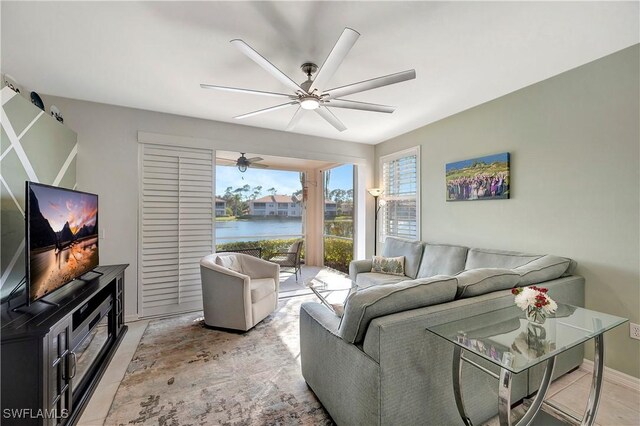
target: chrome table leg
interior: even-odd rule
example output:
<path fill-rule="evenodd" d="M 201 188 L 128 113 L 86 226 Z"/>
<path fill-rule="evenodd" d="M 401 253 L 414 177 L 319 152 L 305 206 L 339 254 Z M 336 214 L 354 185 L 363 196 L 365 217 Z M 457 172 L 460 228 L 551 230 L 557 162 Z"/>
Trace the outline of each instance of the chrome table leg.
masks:
<path fill-rule="evenodd" d="M 598 408 L 602 386 L 604 362 L 604 334 L 600 334 L 594 338 L 595 345 L 594 356 L 594 367 L 590 393 L 586 409 L 583 416 L 582 425 L 585 426 L 591 426 L 594 424 Z"/>
<path fill-rule="evenodd" d="M 472 426 L 472 423 L 465 411 L 462 393 L 461 375 L 462 365 L 462 348 L 454 344 L 453 364 L 452 366 L 453 386 L 454 394 L 457 408 L 462 420 L 466 426 Z"/>
<path fill-rule="evenodd" d="M 538 413 L 541 407 L 550 384 L 555 364 L 555 356 L 547 360 L 545 369 L 539 389 L 533 401 L 523 417 L 517 422 L 516 426 L 525 426 L 529 425 Z M 501 368 L 499 383 L 499 418 L 501 426 L 512 426 L 511 405 L 511 393 L 512 373 L 505 368 Z M 503 357 L 503 364 L 511 364 L 514 356 L 510 353 L 505 353 Z"/>

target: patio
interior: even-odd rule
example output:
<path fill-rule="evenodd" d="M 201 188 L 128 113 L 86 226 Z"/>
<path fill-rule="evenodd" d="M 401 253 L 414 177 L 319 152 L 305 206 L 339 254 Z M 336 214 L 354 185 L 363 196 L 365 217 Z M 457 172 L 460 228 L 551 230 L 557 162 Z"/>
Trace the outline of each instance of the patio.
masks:
<path fill-rule="evenodd" d="M 280 286 L 279 299 L 288 298 L 298 296 L 313 294 L 311 290 L 306 287 L 306 283 L 315 278 L 324 280 L 339 279 L 344 279 L 347 275 L 327 267 L 301 265 L 301 276 L 299 276 L 297 283 L 293 273 L 286 270 L 280 272 Z"/>

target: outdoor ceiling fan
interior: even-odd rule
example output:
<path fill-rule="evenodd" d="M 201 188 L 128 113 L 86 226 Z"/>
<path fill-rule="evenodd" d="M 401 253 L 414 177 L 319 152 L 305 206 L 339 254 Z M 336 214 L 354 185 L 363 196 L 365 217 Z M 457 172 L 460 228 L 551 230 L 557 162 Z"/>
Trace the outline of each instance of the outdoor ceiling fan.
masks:
<path fill-rule="evenodd" d="M 346 27 L 320 69 L 316 64 L 308 62 L 301 65 L 301 69 L 307 76 L 307 80 L 299 84 L 295 82 L 242 40 L 238 39 L 231 40 L 232 44 L 291 90 L 293 94 L 287 94 L 205 84 L 200 84 L 202 88 L 259 95 L 287 99 L 286 103 L 233 117 L 237 119 L 242 119 L 292 106 L 298 107 L 286 129 L 291 130 L 299 121 L 304 111 L 313 110 L 339 131 L 346 131 L 346 126 L 333 114 L 329 108 L 333 107 L 385 113 L 393 113 L 396 107 L 342 99 L 345 96 L 401 82 L 415 78 L 416 74 L 414 69 L 396 73 L 326 90 L 327 84 L 361 34 L 350 28 Z M 317 71 L 316 77 L 311 77 Z"/>
<path fill-rule="evenodd" d="M 259 157 L 246 158 L 245 153 L 241 153 L 241 155 L 236 161 L 223 158 L 216 158 L 218 164 L 227 165 L 235 165 L 239 171 L 243 173 L 249 168 L 268 168 L 269 166 L 257 163 L 264 160 L 263 158 Z"/>

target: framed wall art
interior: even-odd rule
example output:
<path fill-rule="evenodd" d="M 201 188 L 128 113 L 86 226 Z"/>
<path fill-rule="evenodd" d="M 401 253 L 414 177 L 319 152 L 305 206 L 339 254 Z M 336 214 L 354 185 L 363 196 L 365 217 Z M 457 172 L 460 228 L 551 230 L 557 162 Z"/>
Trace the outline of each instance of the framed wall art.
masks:
<path fill-rule="evenodd" d="M 450 163 L 446 164 L 445 170 L 446 174 L 446 201 L 468 201 L 502 199 L 510 199 L 510 153 L 501 153 L 493 155 Z"/>

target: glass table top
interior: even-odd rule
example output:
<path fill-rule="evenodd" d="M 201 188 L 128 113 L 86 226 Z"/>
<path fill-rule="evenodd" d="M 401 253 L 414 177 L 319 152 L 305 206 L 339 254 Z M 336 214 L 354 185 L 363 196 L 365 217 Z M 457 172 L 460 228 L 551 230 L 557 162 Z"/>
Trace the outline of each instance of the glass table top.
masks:
<path fill-rule="evenodd" d="M 533 324 L 526 319 L 524 311 L 514 306 L 434 326 L 429 326 L 427 330 L 493 363 L 514 373 L 518 373 L 626 322 L 627 319 L 574 306 L 558 303 L 558 308 L 555 314 L 548 316 L 544 324 Z"/>

